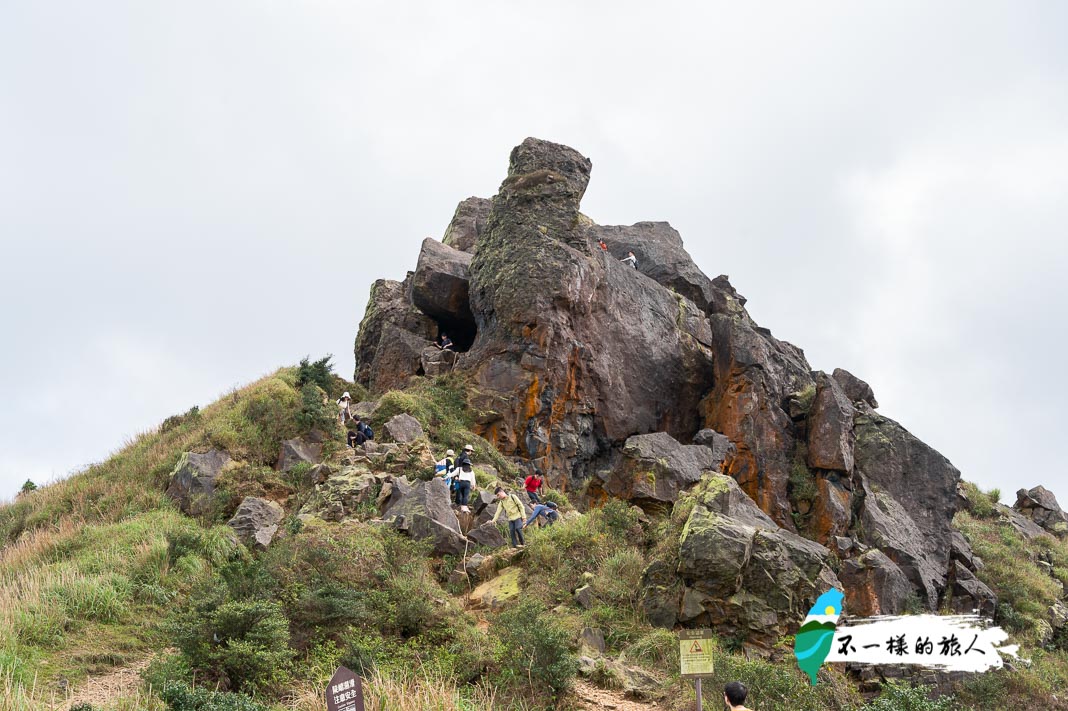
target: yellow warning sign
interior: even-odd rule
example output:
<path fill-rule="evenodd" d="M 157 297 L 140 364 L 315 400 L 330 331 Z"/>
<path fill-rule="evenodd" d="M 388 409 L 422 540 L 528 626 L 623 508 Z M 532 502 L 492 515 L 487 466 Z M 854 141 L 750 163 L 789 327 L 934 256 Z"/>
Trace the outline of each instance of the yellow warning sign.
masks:
<path fill-rule="evenodd" d="M 712 634 L 710 630 L 684 630 L 679 632 L 681 677 L 711 676 L 714 672 L 712 649 Z"/>

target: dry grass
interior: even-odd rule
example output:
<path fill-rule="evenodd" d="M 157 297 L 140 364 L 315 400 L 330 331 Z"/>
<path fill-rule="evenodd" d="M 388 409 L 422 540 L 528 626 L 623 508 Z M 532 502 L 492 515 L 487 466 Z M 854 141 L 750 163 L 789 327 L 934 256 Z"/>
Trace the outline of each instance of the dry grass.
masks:
<path fill-rule="evenodd" d="M 405 676 L 393 676 L 377 672 L 362 681 L 366 708 L 370 711 L 477 711 L 492 709 L 508 709 L 520 711 L 530 708 L 515 701 L 505 701 L 499 698 L 494 690 L 479 686 L 459 686 L 452 680 L 422 676 L 418 672 Z M 325 711 L 326 707 L 322 687 L 305 686 L 285 701 L 285 707 L 299 711 Z"/>

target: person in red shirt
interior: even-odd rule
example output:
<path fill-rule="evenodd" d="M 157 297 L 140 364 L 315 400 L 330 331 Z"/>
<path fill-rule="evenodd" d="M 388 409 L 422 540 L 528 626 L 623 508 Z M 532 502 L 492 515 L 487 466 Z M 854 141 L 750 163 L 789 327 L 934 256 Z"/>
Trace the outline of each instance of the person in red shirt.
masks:
<path fill-rule="evenodd" d="M 541 502 L 539 495 L 544 485 L 544 480 L 539 476 L 538 472 L 533 473 L 525 478 L 525 490 L 531 503 L 537 504 Z"/>

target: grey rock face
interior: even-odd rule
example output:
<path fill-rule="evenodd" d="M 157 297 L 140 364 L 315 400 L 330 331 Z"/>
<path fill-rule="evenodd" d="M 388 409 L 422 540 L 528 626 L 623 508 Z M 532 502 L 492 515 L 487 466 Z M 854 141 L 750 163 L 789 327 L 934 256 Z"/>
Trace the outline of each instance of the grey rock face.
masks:
<path fill-rule="evenodd" d="M 243 543 L 250 548 L 264 550 L 269 546 L 275 534 L 284 515 L 284 511 L 280 505 L 273 501 L 256 497 L 245 497 L 242 501 L 233 517 L 228 521 L 228 525 Z"/>
<path fill-rule="evenodd" d="M 367 370 L 367 386 L 377 393 L 405 387 L 411 377 L 422 374 L 422 354 L 427 347 L 433 344 L 422 336 L 402 329 L 391 323 L 382 326 L 382 336 L 374 359 Z"/>
<path fill-rule="evenodd" d="M 289 471 L 299 463 L 317 464 L 320 460 L 322 452 L 322 444 L 307 441 L 300 438 L 283 440 L 276 468 L 281 471 Z"/>
<path fill-rule="evenodd" d="M 852 616 L 896 615 L 906 612 L 907 604 L 913 593 L 913 585 L 897 565 L 878 549 L 872 549 L 852 559 L 844 560 L 838 575 L 844 587 L 846 611 Z"/>
<path fill-rule="evenodd" d="M 402 444 L 408 444 L 420 438 L 424 437 L 424 433 L 418 420 L 407 413 L 400 413 L 389 419 L 384 425 L 384 429 L 390 438 L 396 442 Z"/>
<path fill-rule="evenodd" d="M 222 469 L 232 460 L 227 452 L 214 449 L 204 453 L 187 452 L 182 455 L 171 474 L 167 492 L 178 504 L 180 509 L 186 514 L 195 516 L 203 513 L 207 510 L 215 491 L 215 482 Z"/>
<path fill-rule="evenodd" d="M 473 254 L 477 249 L 478 240 L 485 226 L 489 214 L 491 203 L 489 199 L 477 197 L 469 197 L 461 202 L 458 206 L 442 240 L 444 244 L 454 249 Z"/>
<path fill-rule="evenodd" d="M 409 297 L 411 284 L 409 280 L 404 283 L 380 278 L 372 285 L 369 301 L 358 331 L 354 350 L 356 365 L 354 380 L 362 385 L 374 388 L 372 373 L 378 359 L 380 347 L 398 336 L 386 334 L 386 325 L 390 326 L 426 344 L 435 339 L 439 331 L 434 321 L 413 306 Z M 379 364 L 379 371 L 390 371 Z M 396 381 L 397 377 L 389 377 L 389 381 Z M 377 391 L 382 392 L 382 388 L 378 386 Z M 410 375 L 417 371 L 412 369 Z"/>
<path fill-rule="evenodd" d="M 630 500 L 640 505 L 653 505 L 669 503 L 677 499 L 680 492 L 698 482 L 704 473 L 713 470 L 717 464 L 712 449 L 699 445 L 683 445 L 663 431 L 646 435 L 639 435 L 628 438 L 623 448 L 623 460 L 617 468 L 598 474 L 599 479 L 592 483 L 599 484 L 607 494 L 616 498 Z"/>
<path fill-rule="evenodd" d="M 854 443 L 853 422 L 855 411 L 853 405 L 836 380 L 820 372 L 816 379 L 816 394 L 808 419 L 808 465 L 813 468 L 851 472 L 854 464 Z"/>

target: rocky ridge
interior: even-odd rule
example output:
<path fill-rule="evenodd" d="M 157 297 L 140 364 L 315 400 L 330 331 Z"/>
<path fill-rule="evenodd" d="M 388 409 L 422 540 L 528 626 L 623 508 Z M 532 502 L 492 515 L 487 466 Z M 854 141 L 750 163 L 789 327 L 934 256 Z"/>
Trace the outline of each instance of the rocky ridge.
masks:
<path fill-rule="evenodd" d="M 933 610 L 950 598 L 958 607 L 990 608 L 995 595 L 968 572 L 972 553 L 952 528 L 960 473 L 947 459 L 877 410 L 875 394 L 866 382 L 841 368 L 829 373 L 813 370 L 802 351 L 754 322 L 727 276 L 709 278 L 692 262 L 679 234 L 667 222 L 643 222 L 628 226 L 599 226 L 579 211 L 593 164 L 572 148 L 529 138 L 512 151 L 506 178 L 493 199 L 469 198 L 459 205 L 442 241 L 424 240 L 415 268 L 403 281 L 376 281 L 356 339 L 356 380 L 378 394 L 448 370 L 467 378 L 469 407 L 478 413 L 477 432 L 525 469 L 544 471 L 552 485 L 594 504 L 608 496 L 629 500 L 650 511 L 670 509 L 681 493 L 703 482 L 715 482 L 716 495 L 706 494 L 692 512 L 675 567 L 648 571 L 648 588 L 672 591 L 649 599 L 649 611 L 665 624 L 704 624 L 776 632 L 787 632 L 823 587 L 834 583 L 846 590 L 852 614 L 897 613 L 914 604 Z M 1064 517 L 1035 498 L 1027 523 L 1056 526 Z M 433 339 L 447 331 L 457 346 L 445 365 Z M 790 581 L 770 589 L 757 583 L 769 575 Z M 629 251 L 637 255 L 637 269 L 620 261 Z"/>

